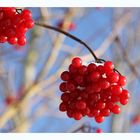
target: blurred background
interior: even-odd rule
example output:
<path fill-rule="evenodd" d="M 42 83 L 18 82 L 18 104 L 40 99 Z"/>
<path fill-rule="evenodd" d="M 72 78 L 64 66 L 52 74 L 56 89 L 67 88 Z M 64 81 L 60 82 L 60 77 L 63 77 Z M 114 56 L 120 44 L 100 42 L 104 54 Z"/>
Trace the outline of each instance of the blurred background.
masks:
<path fill-rule="evenodd" d="M 67 132 L 94 132 L 98 129 L 108 133 L 111 132 L 140 132 L 140 73 L 140 46 L 139 48 L 140 40 L 140 8 L 26 8 L 32 11 L 34 20 L 54 26 L 56 26 L 76 36 L 86 42 L 92 49 L 99 58 L 113 61 L 117 70 L 127 77 L 127 84 L 126 88 L 131 92 L 131 98 L 129 104 L 123 107 L 121 115 L 114 115 L 107 117 L 102 124 L 98 124 L 91 118 L 83 118 L 82 120 L 78 121 L 69 118 L 63 113 L 59 111 L 60 98 L 61 94 L 59 90 L 59 84 L 61 83 L 60 76 L 61 72 L 67 69 L 71 61 L 74 56 L 80 56 L 85 63 L 94 62 L 94 60 L 92 56 L 85 47 L 65 36 L 57 32 L 37 26 L 35 26 L 33 30 L 30 30 L 27 34 L 28 41 L 26 46 L 20 48 L 16 46 L 12 46 L 7 44 L 0 44 L 0 132 Z"/>

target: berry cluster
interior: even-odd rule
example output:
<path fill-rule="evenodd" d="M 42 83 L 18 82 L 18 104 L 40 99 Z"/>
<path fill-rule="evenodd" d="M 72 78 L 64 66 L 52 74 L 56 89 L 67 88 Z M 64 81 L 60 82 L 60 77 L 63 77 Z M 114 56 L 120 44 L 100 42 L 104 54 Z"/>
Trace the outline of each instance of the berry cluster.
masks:
<path fill-rule="evenodd" d="M 126 84 L 126 78 L 118 73 L 119 72 L 114 71 L 114 66 L 112 62 L 110 61 L 106 61 L 103 65 L 99 65 L 92 63 L 91 62 L 88 66 L 82 65 L 82 60 L 78 57 L 77 57 L 72 60 L 72 62 L 69 67 L 69 71 L 65 71 L 61 74 L 61 78 L 64 82 L 61 83 L 59 88 L 60 88 L 61 93 L 62 91 L 63 93 L 61 97 L 62 102 L 59 107 L 59 110 L 63 112 L 67 111 L 67 116 L 76 120 L 80 120 L 82 117 L 86 116 L 90 117 L 94 117 L 96 122 L 100 123 L 104 121 L 104 117 L 110 116 L 111 112 L 115 114 L 119 114 L 121 110 L 119 105 L 119 101 L 122 105 L 126 105 L 130 96 L 129 92 L 125 89 L 121 88 Z"/>
<path fill-rule="evenodd" d="M 0 43 L 3 43 L 8 42 L 10 44 L 14 45 L 18 44 L 20 46 L 24 46 L 26 44 L 26 40 L 25 33 L 26 33 L 28 29 L 32 28 L 34 25 L 34 21 L 32 19 L 32 13 L 28 10 L 26 9 L 21 12 L 22 13 L 17 13 L 16 9 L 12 7 L 6 8 L 2 8 L 1 6 L 0 11 Z"/>

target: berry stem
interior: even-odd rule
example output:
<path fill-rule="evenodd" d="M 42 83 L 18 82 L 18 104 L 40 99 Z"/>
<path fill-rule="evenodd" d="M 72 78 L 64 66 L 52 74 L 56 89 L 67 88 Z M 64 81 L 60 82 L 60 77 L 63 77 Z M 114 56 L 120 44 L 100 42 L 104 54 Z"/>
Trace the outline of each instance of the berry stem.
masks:
<path fill-rule="evenodd" d="M 95 61 L 99 63 L 100 61 L 100 60 L 95 54 L 93 51 L 85 42 L 71 34 L 56 27 L 51 26 L 43 23 L 37 23 L 36 21 L 35 25 L 36 25 L 46 28 L 56 31 L 63 34 L 76 41 L 85 46 L 89 51 L 92 55 L 94 57 Z"/>
<path fill-rule="evenodd" d="M 16 9 L 17 14 L 19 14 L 24 10 L 21 9 Z"/>

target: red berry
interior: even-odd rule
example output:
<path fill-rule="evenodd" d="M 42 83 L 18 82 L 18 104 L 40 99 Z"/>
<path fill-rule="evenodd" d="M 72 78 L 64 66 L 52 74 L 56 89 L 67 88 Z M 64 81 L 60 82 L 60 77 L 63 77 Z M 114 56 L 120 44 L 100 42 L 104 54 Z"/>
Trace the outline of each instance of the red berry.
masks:
<path fill-rule="evenodd" d="M 110 83 L 106 80 L 105 79 L 101 79 L 100 84 L 101 89 L 106 89 L 110 87 Z"/>
<path fill-rule="evenodd" d="M 113 85 L 112 87 L 111 85 L 111 90 L 112 94 L 119 95 L 122 93 L 122 88 L 118 85 Z"/>
<path fill-rule="evenodd" d="M 67 93 L 63 93 L 61 96 L 61 100 L 64 102 L 68 102 L 69 100 L 69 94 Z"/>
<path fill-rule="evenodd" d="M 120 95 L 120 98 L 123 99 L 129 99 L 130 98 L 130 94 L 129 94 L 128 90 L 126 90 L 124 89 Z"/>
<path fill-rule="evenodd" d="M 75 77 L 75 81 L 78 85 L 79 84 L 83 83 L 84 79 L 83 80 L 83 76 L 79 75 L 76 75 Z"/>
<path fill-rule="evenodd" d="M 108 81 L 111 83 L 117 83 L 119 79 L 119 74 L 115 72 L 111 72 L 108 76 Z"/>
<path fill-rule="evenodd" d="M 65 104 L 62 102 L 59 107 L 59 110 L 63 112 L 65 112 L 67 107 L 66 104 Z"/>
<path fill-rule="evenodd" d="M 80 100 L 76 102 L 76 108 L 82 110 L 80 109 L 85 109 L 86 107 L 86 103 L 84 101 Z"/>
<path fill-rule="evenodd" d="M 71 64 L 69 67 L 69 72 L 72 73 L 76 73 L 77 72 L 77 68 L 73 65 Z"/>
<path fill-rule="evenodd" d="M 104 69 L 107 71 L 113 70 L 114 68 L 114 66 L 112 62 L 110 61 L 106 61 L 104 64 Z"/>
<path fill-rule="evenodd" d="M 117 114 L 119 114 L 121 110 L 120 107 L 121 106 L 115 105 L 114 105 L 112 109 L 111 108 L 112 113 Z"/>
<path fill-rule="evenodd" d="M 31 19 L 32 18 L 32 14 L 29 10 L 25 9 L 26 10 L 23 10 L 21 14 L 24 19 Z"/>
<path fill-rule="evenodd" d="M 75 90 L 75 85 L 71 82 L 67 82 L 67 86 L 66 86 L 68 91 L 70 91 L 71 92 Z"/>
<path fill-rule="evenodd" d="M 73 116 L 75 120 L 79 120 L 83 117 L 81 113 L 79 112 L 77 112 L 73 114 Z"/>
<path fill-rule="evenodd" d="M 96 109 L 94 109 L 90 112 L 94 115 L 92 116 L 96 116 L 95 117 L 100 115 L 100 110 Z"/>
<path fill-rule="evenodd" d="M 18 40 L 17 37 L 10 37 L 9 39 L 8 37 L 8 42 L 13 45 L 17 44 Z"/>
<path fill-rule="evenodd" d="M 126 105 L 128 103 L 128 99 L 120 99 L 120 102 L 122 105 Z"/>
<path fill-rule="evenodd" d="M 25 21 L 25 27 L 30 29 L 33 28 L 34 24 L 34 21 L 31 19 L 29 19 Z"/>
<path fill-rule="evenodd" d="M 68 71 L 64 71 L 61 75 L 61 79 L 64 81 L 68 81 L 70 79 L 70 75 Z"/>
<path fill-rule="evenodd" d="M 126 84 L 126 80 L 125 76 L 120 75 L 119 78 L 118 84 L 121 86 L 127 85 Z"/>
<path fill-rule="evenodd" d="M 59 87 L 60 91 L 64 92 L 67 91 L 66 83 L 64 82 L 62 83 L 61 83 Z"/>
<path fill-rule="evenodd" d="M 94 71 L 94 73 L 93 71 L 90 75 L 90 80 L 93 81 L 98 81 L 99 80 L 101 76 L 99 72 Z"/>
<path fill-rule="evenodd" d="M 102 133 L 103 132 L 102 129 L 98 128 L 97 130 L 96 128 L 96 133 Z"/>
<path fill-rule="evenodd" d="M 18 38 L 18 43 L 17 41 L 18 45 L 23 46 L 26 44 L 26 37 L 22 36 L 23 37 Z"/>
<path fill-rule="evenodd" d="M 102 102 L 98 102 L 96 105 L 96 107 L 100 110 L 104 109 L 106 107 L 106 103 Z"/>
<path fill-rule="evenodd" d="M 87 67 L 83 65 L 84 66 L 79 67 L 79 70 L 78 71 L 80 75 L 84 75 L 87 71 Z"/>
<path fill-rule="evenodd" d="M 95 71 L 97 67 L 95 64 L 91 63 L 90 63 L 87 68 L 87 69 L 89 73 Z"/>
<path fill-rule="evenodd" d="M 110 110 L 106 108 L 102 110 L 101 109 L 101 114 L 104 116 L 109 116 L 110 114 Z"/>
<path fill-rule="evenodd" d="M 79 57 L 75 57 L 74 59 L 73 57 L 72 64 L 72 65 L 76 67 L 80 67 L 82 65 L 82 61 Z"/>
<path fill-rule="evenodd" d="M 95 116 L 95 121 L 98 123 L 102 123 L 104 121 L 104 117 L 102 116 L 97 116 L 96 118 Z"/>
<path fill-rule="evenodd" d="M 7 37 L 5 36 L 0 36 L 0 43 L 4 43 L 7 42 Z"/>

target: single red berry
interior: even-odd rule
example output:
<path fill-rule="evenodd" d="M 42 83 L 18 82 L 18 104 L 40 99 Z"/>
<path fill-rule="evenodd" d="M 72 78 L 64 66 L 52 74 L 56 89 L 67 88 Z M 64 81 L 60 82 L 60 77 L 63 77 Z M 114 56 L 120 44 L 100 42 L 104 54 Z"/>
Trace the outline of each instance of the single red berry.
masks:
<path fill-rule="evenodd" d="M 81 100 L 80 100 L 76 102 L 76 108 L 81 110 L 86 108 L 86 102 L 85 102 Z"/>
<path fill-rule="evenodd" d="M 76 67 L 80 67 L 82 65 L 82 61 L 81 58 L 77 57 L 76 57 L 72 59 L 72 65 Z"/>
<path fill-rule="evenodd" d="M 79 84 L 83 83 L 84 79 L 83 80 L 83 76 L 79 75 L 76 75 L 75 78 L 74 78 L 76 83 Z"/>
<path fill-rule="evenodd" d="M 129 91 L 124 89 L 120 95 L 120 98 L 123 99 L 129 99 L 130 97 L 130 93 L 128 92 Z"/>
<path fill-rule="evenodd" d="M 24 19 L 31 19 L 32 18 L 32 14 L 29 10 L 25 9 L 26 10 L 23 10 L 21 14 Z"/>
<path fill-rule="evenodd" d="M 31 19 L 27 19 L 25 22 L 25 27 L 29 29 L 33 28 L 34 24 L 34 21 Z"/>
<path fill-rule="evenodd" d="M 102 110 L 101 111 L 101 115 L 105 116 L 109 116 L 110 114 L 110 110 L 106 108 Z"/>
<path fill-rule="evenodd" d="M 9 39 L 8 37 L 8 42 L 13 45 L 17 44 L 18 39 L 16 38 L 18 37 L 10 37 Z"/>
<path fill-rule="evenodd" d="M 111 72 L 108 76 L 108 78 L 107 78 L 110 83 L 117 83 L 119 79 L 119 74 L 115 72 Z"/>
<path fill-rule="evenodd" d="M 111 89 L 112 94 L 116 95 L 120 95 L 122 92 L 122 88 L 118 85 L 113 85 L 112 84 Z"/>
<path fill-rule="evenodd" d="M 23 46 L 26 44 L 26 37 L 22 36 L 23 37 L 18 38 L 18 43 L 17 41 L 18 45 Z"/>
<path fill-rule="evenodd" d="M 95 71 L 91 73 L 90 76 L 90 80 L 93 81 L 98 81 L 99 80 L 101 76 L 99 72 Z"/>
<path fill-rule="evenodd" d="M 121 86 L 125 86 L 126 84 L 126 77 L 121 75 L 120 74 L 118 84 Z"/>
<path fill-rule="evenodd" d="M 97 66 L 93 63 L 90 63 L 87 68 L 88 72 L 90 73 L 96 70 Z"/>
<path fill-rule="evenodd" d="M 119 114 L 121 110 L 120 107 L 121 106 L 115 105 L 114 105 L 112 109 L 111 108 L 112 113 L 117 114 Z"/>
<path fill-rule="evenodd" d="M 69 67 L 69 72 L 72 73 L 72 74 L 77 72 L 77 68 L 73 65 L 71 64 Z"/>
<path fill-rule="evenodd" d="M 87 67 L 83 65 L 79 67 L 78 71 L 80 75 L 82 75 L 86 74 L 87 70 Z"/>
<path fill-rule="evenodd" d="M 7 37 L 5 36 L 0 36 L 0 43 L 4 43 L 7 42 Z"/>
<path fill-rule="evenodd" d="M 113 70 L 114 68 L 114 64 L 110 61 L 106 61 L 104 64 L 104 69 L 107 71 Z"/>
<path fill-rule="evenodd" d="M 97 67 L 97 71 L 101 74 L 104 74 L 105 73 L 104 68 L 102 65 L 100 65 Z"/>
<path fill-rule="evenodd" d="M 101 102 L 97 102 L 96 107 L 97 109 L 101 110 L 105 108 L 106 107 L 106 103 L 99 101 Z"/>
<path fill-rule="evenodd" d="M 68 110 L 67 112 L 67 116 L 70 118 L 74 117 L 73 116 L 73 111 L 72 110 Z"/>
<path fill-rule="evenodd" d="M 100 81 L 100 85 L 101 89 L 106 89 L 110 87 L 110 83 L 106 80 L 105 79 L 101 79 Z"/>
<path fill-rule="evenodd" d="M 96 133 L 102 133 L 103 132 L 102 129 L 98 128 L 97 130 L 96 128 Z"/>
<path fill-rule="evenodd" d="M 71 92 L 75 90 L 76 87 L 75 87 L 74 83 L 70 82 L 67 82 L 67 86 L 66 84 L 67 90 Z"/>
<path fill-rule="evenodd" d="M 66 82 L 62 82 L 59 87 L 60 91 L 65 92 L 67 91 Z"/>
<path fill-rule="evenodd" d="M 62 102 L 59 107 L 59 110 L 63 112 L 65 112 L 67 108 L 66 104 Z"/>
<path fill-rule="evenodd" d="M 96 109 L 92 109 L 94 110 L 91 110 L 91 112 L 93 115 L 95 117 L 100 115 L 100 110 Z"/>
<path fill-rule="evenodd" d="M 107 102 L 106 105 L 108 109 L 112 109 L 114 107 L 114 103 L 112 102 Z"/>
<path fill-rule="evenodd" d="M 124 99 L 122 98 L 121 97 L 120 102 L 122 105 L 126 105 L 128 103 L 128 99 Z"/>
<path fill-rule="evenodd" d="M 61 75 L 61 79 L 64 81 L 68 81 L 70 79 L 70 75 L 68 71 L 64 71 Z"/>
<path fill-rule="evenodd" d="M 75 112 L 73 115 L 74 119 L 76 120 L 80 120 L 83 116 L 80 112 Z"/>
<path fill-rule="evenodd" d="M 61 100 L 64 102 L 68 102 L 70 97 L 69 98 L 69 93 L 63 93 L 61 96 Z"/>
<path fill-rule="evenodd" d="M 95 120 L 97 123 L 102 123 L 104 121 L 104 117 L 102 116 L 97 116 L 96 115 Z"/>

